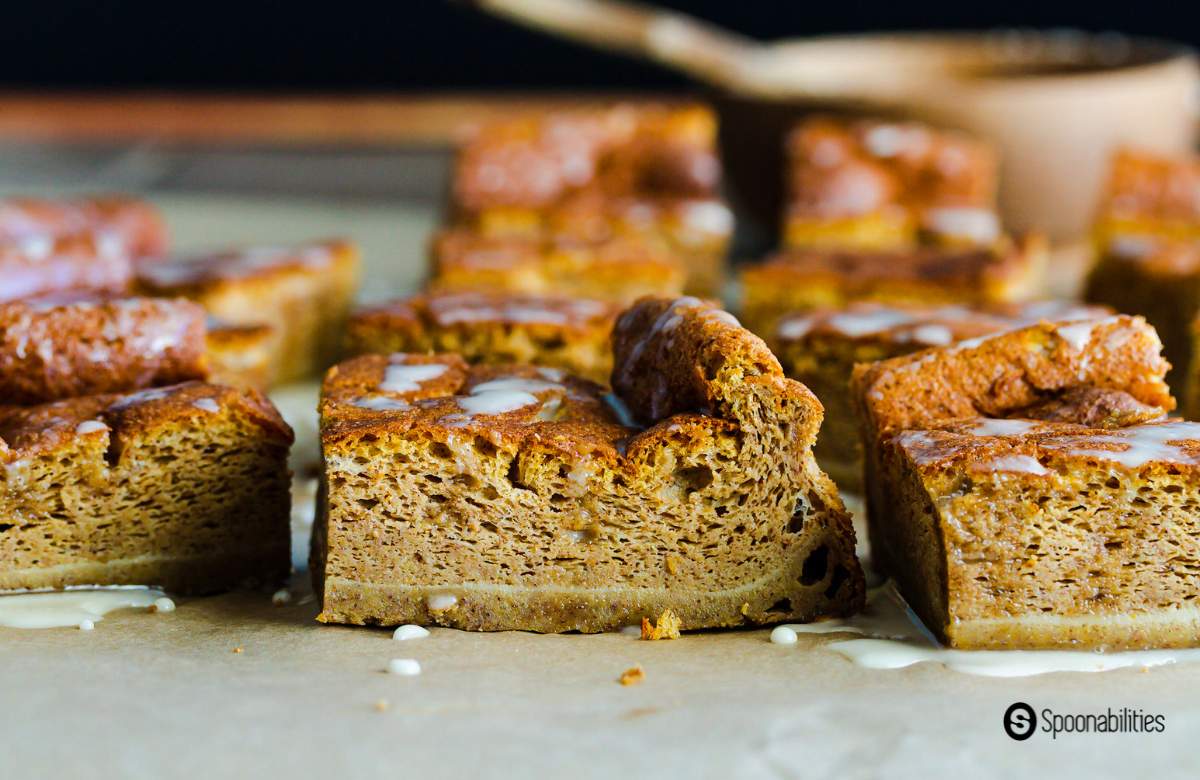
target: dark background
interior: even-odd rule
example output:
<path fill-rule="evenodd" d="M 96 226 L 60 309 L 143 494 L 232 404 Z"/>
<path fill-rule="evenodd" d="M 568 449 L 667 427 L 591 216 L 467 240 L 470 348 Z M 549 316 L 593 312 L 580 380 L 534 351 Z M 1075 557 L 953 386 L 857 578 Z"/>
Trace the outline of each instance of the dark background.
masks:
<path fill-rule="evenodd" d="M 390 3 L 332 0 L 320 4 L 271 2 L 135 2 L 6 0 L 0 26 L 0 86 L 11 88 L 222 89 L 312 91 L 330 89 L 352 91 L 458 89 L 505 87 L 512 89 L 582 87 L 661 89 L 682 86 L 682 79 L 654 67 L 576 47 L 483 16 L 464 4 L 433 0 L 394 0 Z M 956 3 L 768 0 L 659 2 L 763 39 L 831 32 L 898 29 L 973 29 L 995 27 L 1071 27 L 1165 37 L 1200 43 L 1200 13 L 1195 2 L 1030 2 L 961 0 Z"/>

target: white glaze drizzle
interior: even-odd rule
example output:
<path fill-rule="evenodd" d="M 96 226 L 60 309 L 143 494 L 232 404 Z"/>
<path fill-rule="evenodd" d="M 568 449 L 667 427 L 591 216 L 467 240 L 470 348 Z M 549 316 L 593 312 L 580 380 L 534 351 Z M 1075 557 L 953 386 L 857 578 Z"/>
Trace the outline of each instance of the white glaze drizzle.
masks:
<path fill-rule="evenodd" d="M 0 626 L 27 629 L 81 626 L 86 621 L 97 623 L 110 611 L 126 608 L 149 609 L 165 596 L 161 590 L 143 587 L 111 587 L 107 588 L 71 588 L 61 591 L 41 591 L 0 594 Z"/>
<path fill-rule="evenodd" d="M 383 381 L 378 385 L 378 389 L 384 392 L 395 393 L 415 392 L 421 389 L 420 383 L 440 377 L 448 371 L 448 366 L 441 364 L 424 364 L 408 365 L 401 363 L 392 363 L 386 367 Z"/>
<path fill-rule="evenodd" d="M 1023 677 L 1058 672 L 1097 672 L 1130 667 L 1147 667 L 1186 662 L 1200 662 L 1200 649 L 1103 652 L 1059 650 L 954 650 L 939 646 L 890 584 L 870 592 L 864 612 L 852 618 L 785 626 L 796 633 L 824 634 L 842 632 L 860 634 L 863 638 L 830 642 L 826 648 L 865 668 L 884 670 L 902 668 L 925 662 L 937 663 L 960 673 L 997 677 Z"/>

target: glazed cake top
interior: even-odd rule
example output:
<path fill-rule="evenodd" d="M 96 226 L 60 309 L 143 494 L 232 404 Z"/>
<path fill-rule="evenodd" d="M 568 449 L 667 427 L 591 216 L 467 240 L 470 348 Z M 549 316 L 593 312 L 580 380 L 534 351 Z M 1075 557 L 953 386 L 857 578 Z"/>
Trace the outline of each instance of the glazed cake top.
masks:
<path fill-rule="evenodd" d="M 151 204 L 131 197 L 116 195 L 99 195 L 85 197 L 57 199 L 18 197 L 0 199 L 0 242 L 40 237 L 63 236 L 89 232 L 108 237 L 119 242 L 133 258 L 160 256 L 166 252 L 168 240 L 166 225 L 161 215 Z"/>
<path fill-rule="evenodd" d="M 635 194 L 702 198 L 714 196 L 721 176 L 720 164 L 714 150 L 716 127 L 714 115 L 703 106 L 618 106 L 606 109 L 556 112 L 501 121 L 481 127 L 459 150 L 451 193 L 457 208 L 469 212 L 501 207 L 547 208 L 578 191 L 594 189 L 610 197 Z"/>
<path fill-rule="evenodd" d="M 809 279 L 827 282 L 850 292 L 869 289 L 881 283 L 897 282 L 926 284 L 941 287 L 964 287 L 974 289 L 986 280 L 1024 272 L 1028 262 L 1028 252 L 1035 247 L 1033 238 L 1018 241 L 1011 245 L 1004 241 L 994 247 L 963 248 L 926 246 L 888 250 L 848 249 L 787 249 L 768 258 L 761 264 L 751 269 L 755 275 L 800 281 Z"/>
<path fill-rule="evenodd" d="M 665 249 L 638 239 L 605 240 L 594 242 L 565 239 L 544 239 L 508 236 L 487 236 L 471 229 L 450 229 L 437 232 L 434 239 L 434 258 L 439 267 L 497 271 L 559 264 L 657 271 L 682 274 L 682 264 L 676 256 Z"/>
<path fill-rule="evenodd" d="M 621 308 L 616 303 L 591 299 L 562 296 L 479 291 L 475 292 L 437 292 L 420 294 L 366 308 L 356 313 L 353 319 L 359 323 L 377 322 L 385 326 L 410 323 L 441 328 L 481 325 L 542 325 L 574 329 L 601 327 L 611 324 Z"/>
<path fill-rule="evenodd" d="M 816 410 L 813 435 L 820 420 L 818 401 L 800 384 L 784 378 L 778 363 L 763 343 L 714 305 L 692 298 L 643 300 L 621 315 L 614 337 L 614 393 L 555 369 L 526 366 L 468 366 L 459 355 L 365 355 L 342 363 L 328 372 L 322 390 L 322 440 L 327 448 L 380 431 L 425 435 L 439 441 L 473 439 L 504 448 L 542 448 L 570 457 L 599 457 L 615 464 L 623 458 L 634 460 L 663 439 L 686 439 L 699 430 L 735 429 L 737 413 L 729 398 L 759 381 L 783 390 L 790 399 Z M 731 386 L 731 377 L 737 376 L 738 387 Z"/>
<path fill-rule="evenodd" d="M 173 258 L 168 262 L 144 266 L 138 269 L 137 280 L 142 287 L 152 291 L 169 291 L 216 286 L 228 282 L 268 276 L 281 273 L 320 271 L 344 263 L 356 262 L 357 252 L 353 244 L 344 240 L 329 240 L 290 246 L 265 246 L 190 255 Z"/>
<path fill-rule="evenodd" d="M 1153 228 L 1156 222 L 1191 222 L 1200 232 L 1200 156 L 1166 157 L 1142 151 L 1123 149 L 1114 154 L 1100 209 L 1101 219 L 1145 221 L 1147 228 Z"/>
<path fill-rule="evenodd" d="M 820 309 L 792 314 L 781 320 L 776 331 L 776 338 L 782 345 L 824 338 L 862 342 L 880 342 L 910 345 L 916 348 L 940 346 L 1046 320 L 1054 321 L 1102 318 L 1112 313 L 1108 308 L 1061 300 L 1048 300 L 1019 304 L 984 306 L 951 305 L 924 307 L 889 305 L 870 302 L 855 302 L 844 307 Z"/>
<path fill-rule="evenodd" d="M 1145 468 L 1200 471 L 1200 423 L 1180 421 L 1155 421 L 1114 428 L 1096 428 L 1070 423 L 1015 419 L 985 419 L 981 418 L 930 429 L 903 431 L 893 440 L 919 470 L 935 473 L 962 469 L 970 473 L 1000 472 L 1042 477 L 1057 473 L 1069 474 L 1073 463 L 1096 462 L 1108 468 L 1136 472 Z"/>
<path fill-rule="evenodd" d="M 1087 387 L 1125 392 L 1138 402 L 1165 412 L 1176 406 L 1164 379 L 1169 365 L 1161 356 L 1162 345 L 1154 329 L 1140 317 L 1118 315 L 1102 319 L 1060 323 L 1044 322 L 856 367 L 852 379 L 853 394 L 865 419 L 877 433 L 891 434 L 906 430 L 932 427 L 941 423 L 978 416 L 1005 417 L 1076 389 Z"/>
<path fill-rule="evenodd" d="M 951 228 L 970 222 L 978 222 L 981 243 L 999 236 L 999 225 L 994 214 L 997 156 L 991 146 L 962 134 L 937 130 L 919 123 L 866 120 L 846 122 L 828 118 L 814 118 L 799 124 L 787 138 L 789 211 L 792 216 L 826 219 L 861 216 L 893 208 L 916 211 L 928 217 L 935 232 L 972 233 L 964 230 L 937 230 L 939 221 Z"/>
<path fill-rule="evenodd" d="M 132 269 L 129 252 L 119 239 L 105 233 L 83 232 L 58 236 L 36 235 L 0 240 L 0 301 L 64 292 L 95 292 L 114 293 L 123 291 L 129 285 Z"/>
<path fill-rule="evenodd" d="M 270 402 L 256 392 L 197 382 L 187 383 L 138 391 L 133 393 L 87 396 L 31 407 L 0 407 L 0 462 L 8 464 L 10 479 L 17 465 L 26 458 L 52 452 L 82 437 L 99 436 L 109 437 L 109 449 L 154 428 L 175 423 L 202 422 L 215 415 L 236 412 L 261 428 L 266 436 L 287 445 L 292 443 L 293 433 Z"/>

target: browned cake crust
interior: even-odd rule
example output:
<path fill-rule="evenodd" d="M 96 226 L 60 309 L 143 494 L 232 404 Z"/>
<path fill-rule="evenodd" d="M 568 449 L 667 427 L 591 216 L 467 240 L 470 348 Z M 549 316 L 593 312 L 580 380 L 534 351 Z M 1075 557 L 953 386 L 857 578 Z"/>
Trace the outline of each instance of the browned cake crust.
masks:
<path fill-rule="evenodd" d="M 909 307 L 863 302 L 843 307 L 825 307 L 784 317 L 768 341 L 787 374 L 811 389 L 825 407 L 825 419 L 814 448 L 819 463 L 843 491 L 862 492 L 862 450 L 850 392 L 850 379 L 854 366 L 1003 331 L 1045 320 L 1073 320 L 1104 317 L 1113 313 L 1107 308 L 1056 300 L 987 306 L 961 306 Z"/>
<path fill-rule="evenodd" d="M 37 404 L 77 396 L 134 390 L 206 377 L 204 309 L 186 300 L 137 298 L 103 299 L 42 298 L 0 303 L 0 397 L 8 404 Z"/>
<path fill-rule="evenodd" d="M 189 383 L 124 395 L 88 396 L 35 407 L 0 409 L 0 529 L 0 589 L 43 588 L 101 584 L 152 584 L 183 593 L 203 593 L 226 589 L 249 579 L 274 583 L 290 571 L 289 480 L 286 461 L 293 434 L 271 405 L 258 394 L 203 383 Z"/>
<path fill-rule="evenodd" d="M 278 346 L 278 334 L 273 326 L 265 324 L 250 324 L 236 325 L 209 319 L 206 343 L 206 352 L 210 381 L 235 387 L 268 390 L 275 382 L 271 371 Z"/>
<path fill-rule="evenodd" d="M 347 241 L 334 240 L 287 247 L 263 247 L 178 258 L 172 262 L 144 266 L 138 270 L 137 286 L 142 294 L 158 296 L 183 296 L 199 302 L 212 315 L 230 325 L 269 325 L 276 329 L 279 344 L 269 374 L 280 383 L 309 376 L 333 363 L 339 353 L 344 326 L 359 280 L 359 260 L 357 248 Z"/>
<path fill-rule="evenodd" d="M 120 244 L 95 233 L 79 233 L 59 237 L 33 236 L 0 240 L 0 302 L 53 293 L 121 293 L 129 286 L 131 275 L 131 261 L 127 252 Z"/>
<path fill-rule="evenodd" d="M 616 328 L 614 385 L 629 407 L 591 383 L 529 366 L 468 366 L 459 356 L 363 356 L 330 370 L 322 395 L 323 508 L 314 537 L 312 568 L 322 603 L 321 621 L 367 624 L 432 623 L 476 630 L 605 631 L 673 610 L 688 629 L 752 624 L 849 613 L 861 607 L 865 585 L 854 554 L 853 529 L 831 482 L 818 470 L 809 450 L 821 418 L 820 403 L 801 385 L 786 379 L 766 346 L 712 306 L 693 299 L 643 301 L 624 314 Z"/>
<path fill-rule="evenodd" d="M 839 307 L 855 301 L 922 306 L 946 304 L 983 305 L 1017 301 L 1030 297 L 1038 286 L 1045 261 L 1045 242 L 1038 236 L 1029 236 L 983 248 L 946 248 L 932 247 L 886 250 L 809 249 L 784 251 L 742 271 L 743 317 L 752 331 L 769 336 L 782 316 L 819 307 Z"/>
<path fill-rule="evenodd" d="M 1158 423 L 1175 404 L 1163 379 L 1168 368 L 1155 332 L 1140 318 L 1121 315 L 1099 320 L 1039 325 L 857 367 L 852 382 L 866 448 L 869 518 L 873 559 L 897 580 L 906 598 L 938 636 L 955 647 L 1139 647 L 1193 644 L 1200 636 L 1200 618 L 1189 611 L 1190 592 L 1181 591 L 1190 575 L 1164 577 L 1157 518 L 1187 545 L 1177 551 L 1186 559 L 1200 544 L 1191 514 L 1200 482 L 1181 475 L 1177 464 L 1193 462 L 1187 447 L 1173 444 L 1193 434 Z"/>
<path fill-rule="evenodd" d="M 683 289 L 686 273 L 679 259 L 650 242 L 626 239 L 594 241 L 532 239 L 521 237 L 485 237 L 475 230 L 454 229 L 437 232 L 432 243 L 433 272 L 429 287 L 439 291 L 498 291 L 529 295 L 553 295 L 591 298 L 627 304 L 645 295 L 675 295 Z"/>
<path fill-rule="evenodd" d="M 710 110 L 701 106 L 672 107 L 645 105 L 520 117 L 483 126 L 459 151 L 452 185 L 451 222 L 484 238 L 517 237 L 544 242 L 644 242 L 668 252 L 687 268 L 689 288 L 709 295 L 719 288 L 724 255 L 733 230 L 733 216 L 718 196 L 721 168 L 715 149 L 716 119 Z"/>
<path fill-rule="evenodd" d="M 607 383 L 611 367 L 610 333 L 620 306 L 612 302 L 557 296 L 467 292 L 463 293 L 426 293 L 367 308 L 352 315 L 347 325 L 346 350 L 347 355 L 402 352 L 459 354 L 472 363 L 520 363 L 559 368 L 599 383 Z"/>
<path fill-rule="evenodd" d="M 876 248 L 910 245 L 925 241 L 990 245 L 1002 235 L 995 207 L 998 156 L 992 147 L 973 138 L 912 122 L 897 123 L 878 120 L 846 121 L 820 117 L 805 120 L 794 129 L 787 140 L 787 197 L 784 244 L 794 247 L 821 246 Z"/>
<path fill-rule="evenodd" d="M 87 233 L 102 235 L 118 242 L 133 259 L 163 256 L 168 249 L 168 234 L 165 222 L 157 209 L 149 203 L 129 196 L 113 195 L 99 195 L 62 199 L 52 199 L 21 197 L 0 199 L 0 242 L 41 237 L 59 237 Z"/>

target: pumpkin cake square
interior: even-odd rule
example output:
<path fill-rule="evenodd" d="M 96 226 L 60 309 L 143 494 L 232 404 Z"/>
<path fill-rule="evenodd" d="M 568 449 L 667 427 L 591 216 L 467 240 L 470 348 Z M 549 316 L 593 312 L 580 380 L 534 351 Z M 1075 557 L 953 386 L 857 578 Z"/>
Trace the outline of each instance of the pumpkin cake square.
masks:
<path fill-rule="evenodd" d="M 433 353 L 456 353 L 471 363 L 521 363 L 563 369 L 572 374 L 603 384 L 608 382 L 612 364 L 610 338 L 613 324 L 620 310 L 619 304 L 600 300 L 557 296 L 492 293 L 434 293 L 421 294 L 361 309 L 352 315 L 347 325 L 346 354 Z"/>
<path fill-rule="evenodd" d="M 787 378 L 764 343 L 711 304 L 685 298 L 642 300 L 619 317 L 614 332 L 613 392 L 553 369 L 524 366 L 469 366 L 459 355 L 373 355 L 354 358 L 329 370 L 322 393 L 321 422 L 324 474 L 311 564 L 323 622 L 382 625 L 416 622 L 475 630 L 608 631 L 672 609 L 689 629 L 757 624 L 849 614 L 862 606 L 865 586 L 854 552 L 854 530 L 832 483 L 818 468 L 810 450 L 822 417 L 820 404 L 805 387 Z"/>
<path fill-rule="evenodd" d="M 250 580 L 262 583 L 281 582 L 290 571 L 289 480 L 287 457 L 293 434 L 269 402 L 256 393 L 196 382 L 123 394 L 93 395 L 37 406 L 0 409 L 0 589 L 60 588 L 81 585 L 157 585 L 182 594 L 208 593 L 228 589 Z"/>
<path fill-rule="evenodd" d="M 139 268 L 136 281 L 140 295 L 183 297 L 199 302 L 211 316 L 229 325 L 268 325 L 275 329 L 278 342 L 269 375 L 278 383 L 302 379 L 325 369 L 338 359 L 345 322 L 358 286 L 360 272 L 358 250 L 351 242 L 335 240 L 289 246 L 259 247 L 185 256 Z"/>
<path fill-rule="evenodd" d="M 134 261 L 156 259 L 167 253 L 169 237 L 166 225 L 160 211 L 147 201 L 125 195 L 94 195 L 81 197 L 55 198 L 13 197 L 0 199 L 0 242 L 16 240 L 54 238 L 89 233 L 116 244 Z"/>
<path fill-rule="evenodd" d="M 928 307 L 913 307 L 861 302 L 842 307 L 822 308 L 782 318 L 768 344 L 779 358 L 786 374 L 811 389 L 825 407 L 825 418 L 814 449 L 820 465 L 843 490 L 857 493 L 862 491 L 862 452 L 849 382 L 856 363 L 868 363 L 1036 323 L 1041 320 L 1072 320 L 1103 317 L 1113 313 L 1106 308 L 1062 300 L 1050 300 L 1019 304 L 984 306 L 949 305 Z"/>
<path fill-rule="evenodd" d="M 721 285 L 724 257 L 733 232 L 733 215 L 720 198 L 721 165 L 716 152 L 716 117 L 710 109 L 699 105 L 671 106 L 648 104 L 521 116 L 482 125 L 458 151 L 451 189 L 451 224 L 489 238 L 525 238 L 545 245 L 565 241 L 600 243 L 615 241 L 645 243 L 675 258 L 687 273 L 687 290 L 708 296 L 717 292 Z"/>
<path fill-rule="evenodd" d="M 1164 419 L 1175 404 L 1163 379 L 1167 368 L 1156 333 L 1141 317 L 1116 316 L 1099 320 L 1047 323 L 857 367 L 852 382 L 867 458 L 868 502 L 872 555 L 897 582 L 908 603 L 943 642 L 960 649 L 1061 647 L 1120 649 L 1200 645 L 1199 587 L 1188 562 L 1200 554 L 1200 527 L 1195 508 L 1200 499 L 1200 425 Z"/>
<path fill-rule="evenodd" d="M 783 242 L 786 247 L 799 248 L 885 249 L 923 244 L 990 245 L 1002 237 L 1001 225 L 996 209 L 998 155 L 992 146 L 962 133 L 938 129 L 915 122 L 897 122 L 874 119 L 843 120 L 817 116 L 797 124 L 786 140 L 787 171 Z"/>

